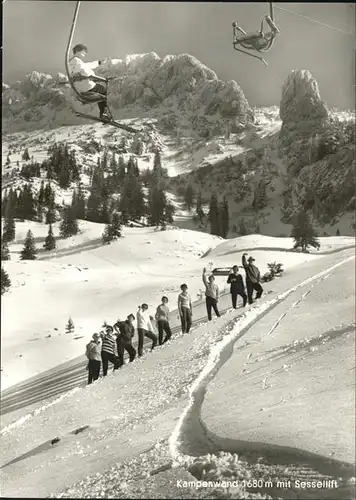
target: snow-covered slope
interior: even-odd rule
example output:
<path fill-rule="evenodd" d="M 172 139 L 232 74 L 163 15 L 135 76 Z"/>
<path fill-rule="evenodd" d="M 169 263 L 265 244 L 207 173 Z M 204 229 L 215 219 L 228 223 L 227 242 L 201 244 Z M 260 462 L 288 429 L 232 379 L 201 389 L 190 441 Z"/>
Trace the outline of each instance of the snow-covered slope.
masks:
<path fill-rule="evenodd" d="M 291 252 L 292 239 L 273 238 L 254 235 L 225 241 L 220 238 L 206 234 L 172 227 L 165 231 L 156 231 L 152 228 L 125 228 L 122 238 L 108 246 L 101 243 L 102 224 L 81 221 L 81 234 L 67 239 L 58 238 L 56 251 L 49 253 L 41 250 L 48 229 L 45 225 L 34 222 L 18 223 L 16 241 L 10 245 L 11 260 L 2 263 L 11 277 L 12 287 L 2 300 L 2 390 L 35 374 L 82 354 L 84 345 L 94 332 L 100 330 L 105 320 L 111 323 L 137 310 L 138 303 L 147 302 L 152 312 L 157 307 L 163 294 L 168 296 L 172 308 L 175 308 L 180 284 L 184 282 L 188 283 L 192 299 L 196 300 L 202 293 L 201 271 L 204 266 L 211 268 L 240 265 L 243 251 L 251 251 L 256 259 L 262 274 L 268 270 L 267 263 L 275 261 L 283 263 L 285 269 L 317 259 L 324 253 L 352 246 L 353 238 L 321 238 L 321 248 L 318 253 L 304 254 Z M 19 261 L 19 255 L 28 228 L 33 231 L 39 252 L 37 261 Z M 75 331 L 71 334 L 65 334 L 65 326 L 70 316 L 75 323 Z M 226 287 L 226 278 L 216 278 L 221 290 Z M 58 222 L 54 226 L 54 235 L 58 236 Z M 41 363 L 37 360 L 41 352 Z M 21 314 L 16 313 L 21 307 Z"/>
<path fill-rule="evenodd" d="M 353 364 L 351 355 L 354 345 L 350 335 L 353 322 L 351 301 L 353 294 L 354 254 L 352 249 L 317 258 L 289 269 L 286 275 L 270 285 L 271 293 L 243 313 L 231 310 L 221 317 L 193 330 L 189 336 L 177 336 L 172 342 L 86 389 L 75 391 L 55 403 L 1 431 L 2 456 L 2 492 L 9 496 L 26 496 L 142 498 L 168 496 L 186 498 L 292 498 L 332 498 L 336 488 L 337 498 L 351 498 L 354 484 L 352 460 L 354 455 L 354 428 L 351 416 Z M 196 480 L 235 481 L 234 488 L 223 489 L 222 484 L 200 489 Z M 295 480 L 334 481 L 313 487 L 307 485 L 298 490 Z M 291 484 L 278 487 L 277 480 L 290 480 Z M 193 484 L 185 486 L 176 481 L 191 480 Z M 54 437 L 60 438 L 55 445 L 50 444 Z M 316 316 L 318 327 L 312 322 Z"/>

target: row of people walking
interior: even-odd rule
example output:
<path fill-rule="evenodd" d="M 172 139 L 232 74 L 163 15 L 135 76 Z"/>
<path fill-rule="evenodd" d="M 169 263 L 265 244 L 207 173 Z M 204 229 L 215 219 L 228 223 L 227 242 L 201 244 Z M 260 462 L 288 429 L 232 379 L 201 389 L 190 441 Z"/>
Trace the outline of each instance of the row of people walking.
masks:
<path fill-rule="evenodd" d="M 144 338 L 146 337 L 152 340 L 151 351 L 158 345 L 162 345 L 170 339 L 172 334 L 169 323 L 169 317 L 168 298 L 164 296 L 161 303 L 157 308 L 155 317 L 158 331 L 158 335 L 154 332 L 154 328 L 152 322 L 155 319 L 149 315 L 148 306 L 145 302 L 139 307 L 136 315 L 137 325 L 138 342 L 137 351 L 132 344 L 132 340 L 135 332 L 134 324 L 135 316 L 130 313 L 125 321 L 117 321 L 113 326 L 109 325 L 105 325 L 105 332 L 93 333 L 92 340 L 86 345 L 86 355 L 88 359 L 88 383 L 90 384 L 99 378 L 101 363 L 103 370 L 103 376 L 107 375 L 109 363 L 113 364 L 115 370 L 124 365 L 124 357 L 125 351 L 129 354 L 129 363 L 135 360 L 136 356 L 141 357 L 143 353 Z"/>
<path fill-rule="evenodd" d="M 145 302 L 139 307 L 136 314 L 138 341 L 137 352 L 132 343 L 135 331 L 134 325 L 135 315 L 130 313 L 125 321 L 117 321 L 113 326 L 105 325 L 105 331 L 93 334 L 92 340 L 87 344 L 86 353 L 88 360 L 88 384 L 99 378 L 101 363 L 103 368 L 103 376 L 107 375 L 109 363 L 113 364 L 115 370 L 124 365 L 124 355 L 126 350 L 129 356 L 129 362 L 133 362 L 136 356 L 141 357 L 143 353 L 144 338 L 146 337 L 152 340 L 151 351 L 158 345 L 162 345 L 171 339 L 172 333 L 169 321 L 168 297 L 163 296 L 160 304 L 156 310 L 155 318 L 148 313 L 148 306 Z M 242 276 L 239 272 L 239 267 L 235 265 L 228 277 L 227 281 L 230 285 L 230 290 L 233 308 L 237 309 L 237 296 L 242 296 L 244 308 L 248 300 L 249 304 L 253 303 L 253 291 L 256 290 L 256 299 L 261 297 L 263 290 L 260 284 L 260 273 L 257 267 L 251 263 L 255 260 L 251 257 L 246 261 L 247 254 L 243 254 L 242 261 L 246 274 L 246 280 L 247 296 Z M 178 310 L 183 334 L 189 333 L 192 325 L 193 311 L 191 297 L 188 291 L 188 287 L 185 283 L 180 286 L 180 292 L 178 296 Z M 217 317 L 221 317 L 218 306 L 219 298 L 219 288 L 213 275 L 207 276 L 207 271 L 204 267 L 202 277 L 205 288 L 205 295 L 208 320 L 212 320 L 212 310 Z M 158 334 L 156 334 L 153 324 L 154 318 L 156 322 Z"/>

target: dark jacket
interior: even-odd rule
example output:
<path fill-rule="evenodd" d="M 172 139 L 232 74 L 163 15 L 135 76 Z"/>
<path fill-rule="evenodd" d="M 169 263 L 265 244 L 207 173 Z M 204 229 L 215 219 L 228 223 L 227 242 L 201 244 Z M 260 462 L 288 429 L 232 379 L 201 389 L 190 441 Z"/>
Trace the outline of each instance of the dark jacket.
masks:
<path fill-rule="evenodd" d="M 127 320 L 118 323 L 118 325 L 120 332 L 117 336 L 117 342 L 120 342 L 121 340 L 125 342 L 131 342 L 134 335 L 134 326 Z"/>
<path fill-rule="evenodd" d="M 243 279 L 241 275 L 241 274 L 230 273 L 228 277 L 227 283 L 231 284 L 230 289 L 230 293 L 237 292 L 244 292 L 244 286 Z"/>
<path fill-rule="evenodd" d="M 246 282 L 257 283 L 259 283 L 260 279 L 260 272 L 256 266 L 251 263 L 247 263 L 246 258 L 243 254 L 242 259 L 242 263 L 246 273 Z"/>

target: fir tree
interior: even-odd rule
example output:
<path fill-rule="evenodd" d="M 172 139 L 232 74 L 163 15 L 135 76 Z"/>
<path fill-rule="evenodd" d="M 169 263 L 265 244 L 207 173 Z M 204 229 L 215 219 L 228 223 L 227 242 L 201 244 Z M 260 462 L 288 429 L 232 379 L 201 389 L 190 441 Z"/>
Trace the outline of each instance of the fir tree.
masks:
<path fill-rule="evenodd" d="M 189 184 L 186 189 L 184 199 L 185 197 L 185 201 L 188 211 L 190 212 L 192 208 L 193 204 L 194 197 L 194 193 L 193 188 L 191 184 Z"/>
<path fill-rule="evenodd" d="M 168 219 L 172 220 L 172 206 L 168 203 L 166 194 L 164 190 L 161 186 L 151 186 L 149 190 L 148 203 L 148 216 L 149 224 L 157 226 L 161 225 L 161 224 L 165 226 L 166 222 L 169 222 Z"/>
<path fill-rule="evenodd" d="M 45 193 L 44 182 L 42 179 L 38 197 L 38 203 L 40 208 L 42 208 L 44 206 L 45 198 Z"/>
<path fill-rule="evenodd" d="M 70 172 L 68 166 L 68 165 L 64 160 L 61 164 L 60 172 L 58 177 L 58 181 L 60 188 L 65 189 L 67 189 L 70 185 Z"/>
<path fill-rule="evenodd" d="M 78 186 L 78 190 L 77 192 L 75 210 L 76 218 L 79 219 L 84 220 L 86 215 L 86 209 L 85 196 L 81 182 Z"/>
<path fill-rule="evenodd" d="M 111 218 L 111 219 L 110 223 L 106 224 L 102 237 L 103 243 L 108 243 L 116 239 L 121 237 L 122 233 L 121 232 L 121 220 L 120 215 L 116 212 L 114 212 Z"/>
<path fill-rule="evenodd" d="M 56 222 L 56 214 L 54 206 L 50 206 L 47 211 L 46 213 L 45 222 L 47 224 L 52 224 Z"/>
<path fill-rule="evenodd" d="M 65 207 L 63 211 L 62 220 L 60 224 L 60 235 L 64 238 L 66 238 L 75 235 L 79 232 L 78 223 L 74 213 L 72 207 Z"/>
<path fill-rule="evenodd" d="M 33 195 L 32 190 L 30 185 L 25 185 L 22 192 L 23 202 L 23 209 L 24 213 L 23 215 L 26 220 L 35 220 L 37 215 L 35 205 L 35 201 Z"/>
<path fill-rule="evenodd" d="M 214 193 L 213 195 L 212 193 L 209 205 L 209 209 L 208 218 L 210 225 L 210 234 L 219 236 L 221 232 L 220 227 L 220 212 L 217 197 Z"/>
<path fill-rule="evenodd" d="M 53 236 L 52 224 L 50 224 L 49 227 L 49 229 L 47 237 L 45 239 L 44 246 L 45 250 L 50 251 L 55 249 L 56 247 L 56 241 L 54 235 Z"/>
<path fill-rule="evenodd" d="M 294 249 L 301 247 L 302 251 L 305 252 L 309 246 L 319 249 L 320 248 L 320 244 L 318 240 L 316 231 L 313 227 L 308 214 L 304 211 L 300 211 L 295 217 L 293 226 L 291 234 L 294 240 Z"/>
<path fill-rule="evenodd" d="M 30 156 L 28 148 L 26 148 L 23 153 L 22 156 L 22 160 L 24 161 L 28 161 L 30 160 Z"/>
<path fill-rule="evenodd" d="M 162 168 L 161 155 L 159 150 L 156 150 L 155 152 L 153 164 L 153 169 L 152 176 L 155 183 L 159 183 L 162 177 L 163 172 Z"/>
<path fill-rule="evenodd" d="M 1 269 L 1 295 L 2 295 L 8 291 L 11 285 L 11 281 L 7 272 L 2 268 Z"/>
<path fill-rule="evenodd" d="M 10 253 L 8 245 L 8 242 L 4 239 L 2 239 L 1 244 L 1 261 L 10 260 Z"/>
<path fill-rule="evenodd" d="M 68 334 L 74 332 L 75 328 L 74 323 L 71 317 L 69 317 L 68 321 L 65 328 L 65 333 Z"/>
<path fill-rule="evenodd" d="M 201 225 L 202 224 L 203 224 L 205 216 L 205 214 L 202 205 L 202 197 L 201 192 L 200 192 L 197 199 L 196 208 L 196 214 Z"/>
<path fill-rule="evenodd" d="M 21 260 L 35 260 L 36 258 L 37 250 L 35 246 L 35 243 L 32 231 L 28 230 L 23 249 L 20 256 Z"/>
<path fill-rule="evenodd" d="M 226 198 L 225 196 L 222 205 L 221 203 L 220 210 L 220 236 L 224 238 L 227 238 L 229 231 L 229 222 L 230 224 L 229 217 L 229 210 L 228 203 Z"/>
<path fill-rule="evenodd" d="M 10 192 L 10 195 L 7 201 L 5 209 L 5 218 L 3 232 L 3 240 L 8 242 L 12 242 L 15 238 L 16 230 L 15 226 L 14 213 L 14 206 L 13 199 Z"/>
<path fill-rule="evenodd" d="M 136 176 L 132 175 L 127 175 L 122 189 L 120 202 L 119 207 L 122 214 L 124 223 L 128 223 L 127 222 L 126 218 L 131 218 L 135 220 L 140 219 L 146 212 L 146 208 L 144 199 L 144 195 L 141 182 Z"/>

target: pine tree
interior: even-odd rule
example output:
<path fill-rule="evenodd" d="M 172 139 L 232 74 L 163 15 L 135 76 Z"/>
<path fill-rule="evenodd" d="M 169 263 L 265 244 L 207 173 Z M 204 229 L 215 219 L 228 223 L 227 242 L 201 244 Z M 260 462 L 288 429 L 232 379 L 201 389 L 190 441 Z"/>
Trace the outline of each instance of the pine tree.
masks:
<path fill-rule="evenodd" d="M 68 321 L 65 328 L 65 333 L 68 334 L 74 332 L 75 328 L 75 327 L 74 323 L 71 317 L 69 317 Z"/>
<path fill-rule="evenodd" d="M 15 238 L 16 230 L 15 226 L 14 213 L 14 206 L 13 199 L 10 192 L 10 195 L 7 201 L 5 209 L 5 218 L 3 232 L 3 240 L 8 242 L 12 242 Z"/>
<path fill-rule="evenodd" d="M 22 155 L 22 160 L 25 161 L 29 161 L 30 159 L 29 151 L 27 147 L 24 151 L 24 153 Z"/>
<path fill-rule="evenodd" d="M 11 286 L 11 281 L 7 272 L 2 268 L 1 269 L 1 295 L 2 295 L 8 291 Z"/>
<path fill-rule="evenodd" d="M 100 222 L 101 220 L 101 216 L 100 212 L 101 202 L 100 196 L 99 196 L 97 191 L 93 190 L 90 194 L 88 198 L 87 206 L 86 219 L 93 222 Z"/>
<path fill-rule="evenodd" d="M 35 220 L 37 215 L 35 205 L 35 201 L 33 195 L 32 190 L 30 185 L 25 185 L 23 189 L 22 195 L 23 197 L 23 202 L 24 218 L 27 220 Z"/>
<path fill-rule="evenodd" d="M 52 224 L 56 222 L 56 214 L 54 206 L 50 206 L 47 211 L 46 213 L 45 222 L 47 224 Z"/>
<path fill-rule="evenodd" d="M 36 258 L 37 250 L 35 246 L 35 243 L 33 234 L 31 230 L 30 229 L 27 233 L 26 239 L 25 240 L 23 249 L 20 256 L 21 260 L 35 260 Z"/>
<path fill-rule="evenodd" d="M 78 191 L 76 197 L 76 201 L 75 210 L 76 218 L 78 219 L 85 220 L 86 210 L 85 195 L 83 190 L 83 186 L 80 182 L 78 186 Z"/>
<path fill-rule="evenodd" d="M 104 199 L 108 195 L 105 192 L 105 186 L 104 177 L 101 165 L 100 159 L 98 159 L 98 165 L 94 170 L 92 179 L 91 183 L 90 194 L 88 199 L 86 216 L 87 220 L 94 222 L 102 222 L 102 214 L 101 210 Z"/>
<path fill-rule="evenodd" d="M 60 235 L 64 238 L 66 238 L 75 235 L 79 232 L 78 223 L 74 213 L 72 207 L 65 207 L 63 211 L 62 218 L 62 220 L 60 224 Z"/>
<path fill-rule="evenodd" d="M 122 233 L 121 232 L 121 220 L 120 215 L 116 212 L 114 212 L 111 218 L 111 219 L 110 223 L 106 224 L 102 237 L 103 243 L 108 243 L 116 239 L 121 237 Z"/>
<path fill-rule="evenodd" d="M 320 248 L 320 244 L 318 240 L 316 231 L 313 227 L 308 214 L 304 211 L 300 211 L 295 217 L 293 226 L 291 234 L 294 240 L 294 249 L 301 247 L 303 252 L 307 251 L 308 245 L 318 249 Z"/>
<path fill-rule="evenodd" d="M 127 175 L 122 189 L 120 203 L 119 208 L 123 216 L 123 222 L 126 223 L 128 218 L 132 218 L 133 220 L 137 220 L 141 218 L 146 212 L 146 207 L 144 199 L 144 195 L 142 185 L 140 181 L 136 176 L 132 175 Z"/>
<path fill-rule="evenodd" d="M 221 203 L 220 210 L 220 236 L 224 238 L 227 238 L 229 231 L 229 210 L 228 203 L 226 198 L 225 196 L 222 205 Z"/>
<path fill-rule="evenodd" d="M 155 152 L 153 164 L 153 174 L 152 172 L 153 179 L 155 183 L 159 183 L 162 177 L 163 172 L 161 159 L 161 155 L 159 150 L 156 150 Z"/>
<path fill-rule="evenodd" d="M 208 218 L 210 225 L 210 234 L 219 236 L 221 232 L 220 227 L 220 212 L 217 198 L 216 194 L 212 194 L 211 197 L 209 205 L 209 209 Z"/>
<path fill-rule="evenodd" d="M 1 244 L 1 261 L 10 260 L 10 253 L 8 245 L 8 243 L 6 240 L 2 239 Z"/>
<path fill-rule="evenodd" d="M 44 182 L 42 179 L 38 197 L 38 203 L 40 208 L 42 208 L 44 206 L 45 198 L 45 193 Z"/>
<path fill-rule="evenodd" d="M 200 192 L 197 199 L 196 208 L 196 213 L 200 224 L 203 224 L 205 216 L 205 214 L 202 205 L 202 197 L 201 192 Z"/>
<path fill-rule="evenodd" d="M 65 189 L 67 189 L 70 185 L 70 173 L 68 164 L 64 161 L 61 164 L 60 173 L 59 171 L 58 181 L 60 188 Z"/>
<path fill-rule="evenodd" d="M 119 157 L 117 178 L 119 185 L 124 181 L 126 173 L 126 168 L 124 158 L 121 154 Z"/>
<path fill-rule="evenodd" d="M 49 229 L 47 237 L 45 239 L 44 246 L 45 250 L 50 251 L 55 249 L 56 247 L 56 241 L 54 235 L 53 236 L 52 224 L 49 224 Z"/>
<path fill-rule="evenodd" d="M 193 188 L 191 184 L 189 184 L 186 189 L 185 194 L 185 201 L 188 211 L 190 212 L 192 208 L 193 204 L 194 197 L 194 193 Z"/>

